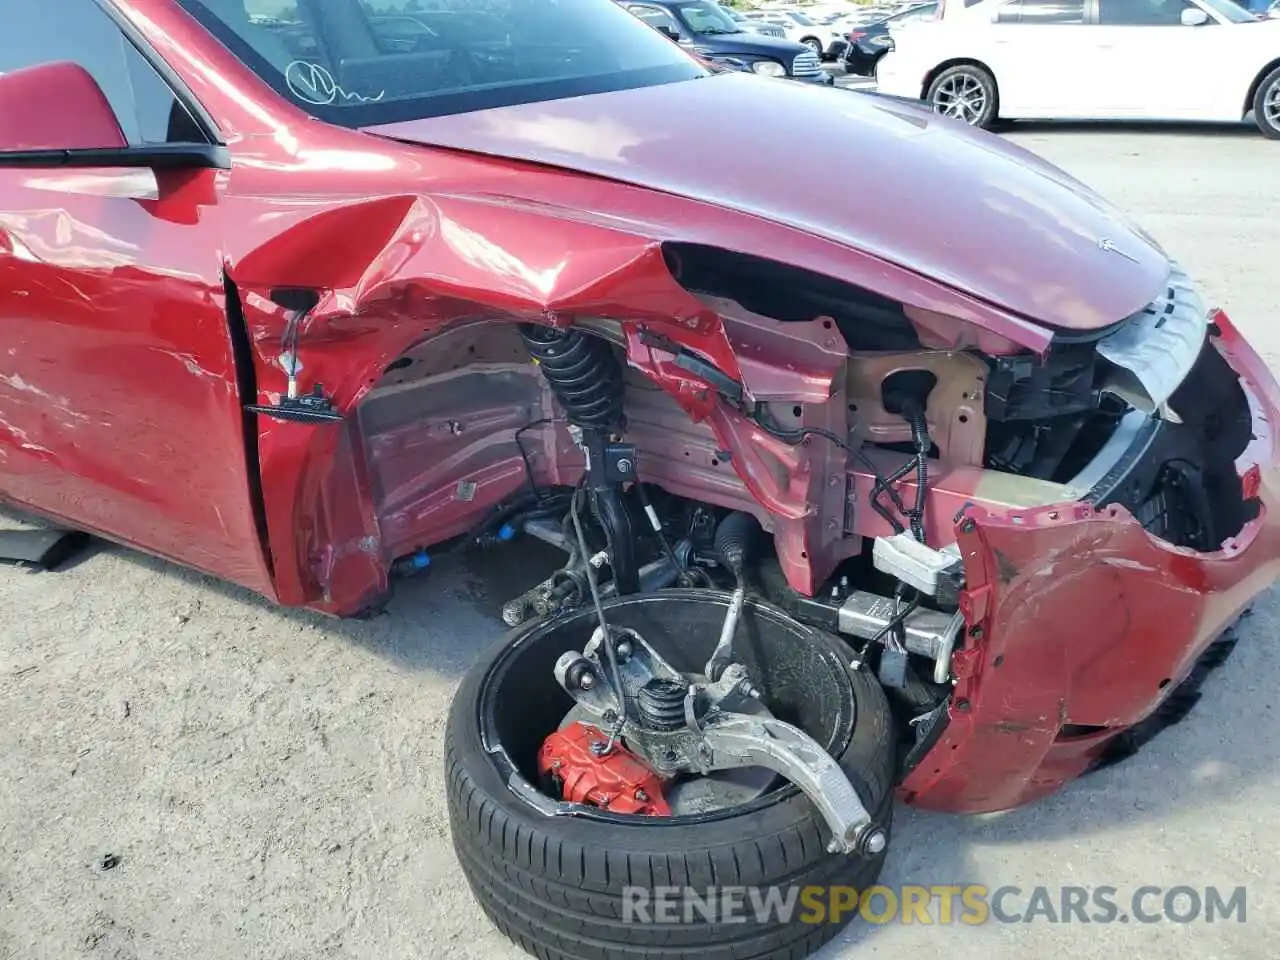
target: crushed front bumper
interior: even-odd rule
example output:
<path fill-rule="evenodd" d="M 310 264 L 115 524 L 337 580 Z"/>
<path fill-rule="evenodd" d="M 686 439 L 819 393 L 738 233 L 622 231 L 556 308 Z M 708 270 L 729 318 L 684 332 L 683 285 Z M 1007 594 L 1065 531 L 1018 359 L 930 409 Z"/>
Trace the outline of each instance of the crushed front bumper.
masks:
<path fill-rule="evenodd" d="M 1211 343 L 1239 377 L 1252 412 L 1252 438 L 1236 462 L 1245 498 L 1257 500 L 1255 517 L 1214 553 L 1176 547 L 1150 534 L 1125 506 L 1075 503 L 997 514 L 971 507 L 957 521 L 957 538 L 965 560 L 966 586 L 961 602 L 967 625 L 966 647 L 952 658 L 956 683 L 948 706 L 909 755 L 899 792 L 905 801 L 923 807 L 961 812 L 986 812 L 1011 808 L 1047 795 L 1096 764 L 1120 734 L 1152 715 L 1193 671 L 1203 654 L 1280 575 L 1280 463 L 1272 426 L 1280 415 L 1280 388 L 1270 370 L 1220 311 Z"/>

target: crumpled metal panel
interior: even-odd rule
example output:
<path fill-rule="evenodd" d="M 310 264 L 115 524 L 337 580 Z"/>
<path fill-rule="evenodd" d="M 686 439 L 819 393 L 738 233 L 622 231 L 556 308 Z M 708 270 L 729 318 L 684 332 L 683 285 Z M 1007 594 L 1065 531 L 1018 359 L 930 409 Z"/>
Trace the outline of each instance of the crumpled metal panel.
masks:
<path fill-rule="evenodd" d="M 1164 293 L 1118 329 L 1098 343 L 1097 350 L 1102 357 L 1134 374 L 1151 401 L 1154 410 L 1165 404 L 1190 371 L 1202 349 L 1208 326 L 1204 301 L 1187 273 L 1174 264 Z"/>
<path fill-rule="evenodd" d="M 1280 573 L 1280 517 L 1268 509 L 1280 492 L 1277 441 L 1271 426 L 1280 414 L 1280 388 L 1262 360 L 1221 312 L 1214 313 L 1215 344 L 1241 379 L 1254 415 L 1254 438 L 1236 463 L 1263 503 L 1262 514 L 1213 554 L 1173 546 L 1149 534 L 1123 506 L 1096 509 L 1074 502 L 1016 511 L 971 507 L 960 514 L 956 537 L 965 562 L 966 588 L 959 603 L 966 619 L 965 643 L 951 661 L 956 680 L 943 734 L 904 778 L 899 791 L 906 801 L 925 808 L 972 813 L 1005 810 L 1048 795 L 1090 767 L 1114 735 L 1151 715 L 1194 667 L 1199 656 Z M 1096 729 L 1086 736 L 1065 735 L 1071 725 Z"/>

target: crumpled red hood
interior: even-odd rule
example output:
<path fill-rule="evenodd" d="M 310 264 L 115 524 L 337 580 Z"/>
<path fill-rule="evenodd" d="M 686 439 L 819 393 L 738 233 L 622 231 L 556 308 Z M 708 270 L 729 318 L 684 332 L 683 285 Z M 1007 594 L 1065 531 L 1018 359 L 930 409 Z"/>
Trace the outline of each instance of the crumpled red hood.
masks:
<path fill-rule="evenodd" d="M 1170 271 L 1167 256 L 1105 201 L 1061 171 L 1004 140 L 899 101 L 789 81 L 727 73 L 699 80 L 370 127 L 368 132 L 412 142 L 549 165 L 722 206 L 799 229 L 915 271 L 1005 309 L 1057 328 L 1088 329 L 1111 324 L 1143 308 L 1159 291 Z"/>

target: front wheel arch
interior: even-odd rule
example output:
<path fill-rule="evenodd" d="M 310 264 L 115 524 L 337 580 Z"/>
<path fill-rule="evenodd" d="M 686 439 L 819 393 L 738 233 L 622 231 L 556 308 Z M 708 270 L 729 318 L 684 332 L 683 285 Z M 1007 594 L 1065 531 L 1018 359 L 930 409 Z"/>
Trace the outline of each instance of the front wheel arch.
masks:
<path fill-rule="evenodd" d="M 1254 76 L 1244 100 L 1241 118 L 1245 118 L 1253 108 L 1257 92 L 1262 83 L 1275 69 L 1280 68 L 1280 56 L 1262 67 Z"/>

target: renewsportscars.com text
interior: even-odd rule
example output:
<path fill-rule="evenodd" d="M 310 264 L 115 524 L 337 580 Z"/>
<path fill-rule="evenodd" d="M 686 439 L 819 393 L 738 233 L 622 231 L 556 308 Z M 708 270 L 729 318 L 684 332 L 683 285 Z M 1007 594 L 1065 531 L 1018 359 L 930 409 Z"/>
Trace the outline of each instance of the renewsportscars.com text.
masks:
<path fill-rule="evenodd" d="M 623 888 L 623 922 L 639 924 L 690 923 L 702 920 L 721 923 L 767 922 L 820 924 L 846 922 L 857 916 L 873 925 L 894 922 L 925 925 L 1046 923 L 1061 924 L 1246 922 L 1246 889 L 1242 887 L 1141 886 L 1127 892 L 1111 886 L 1007 886 L 961 885 L 934 885 L 874 886 L 861 890 L 847 886 L 750 886 Z"/>

